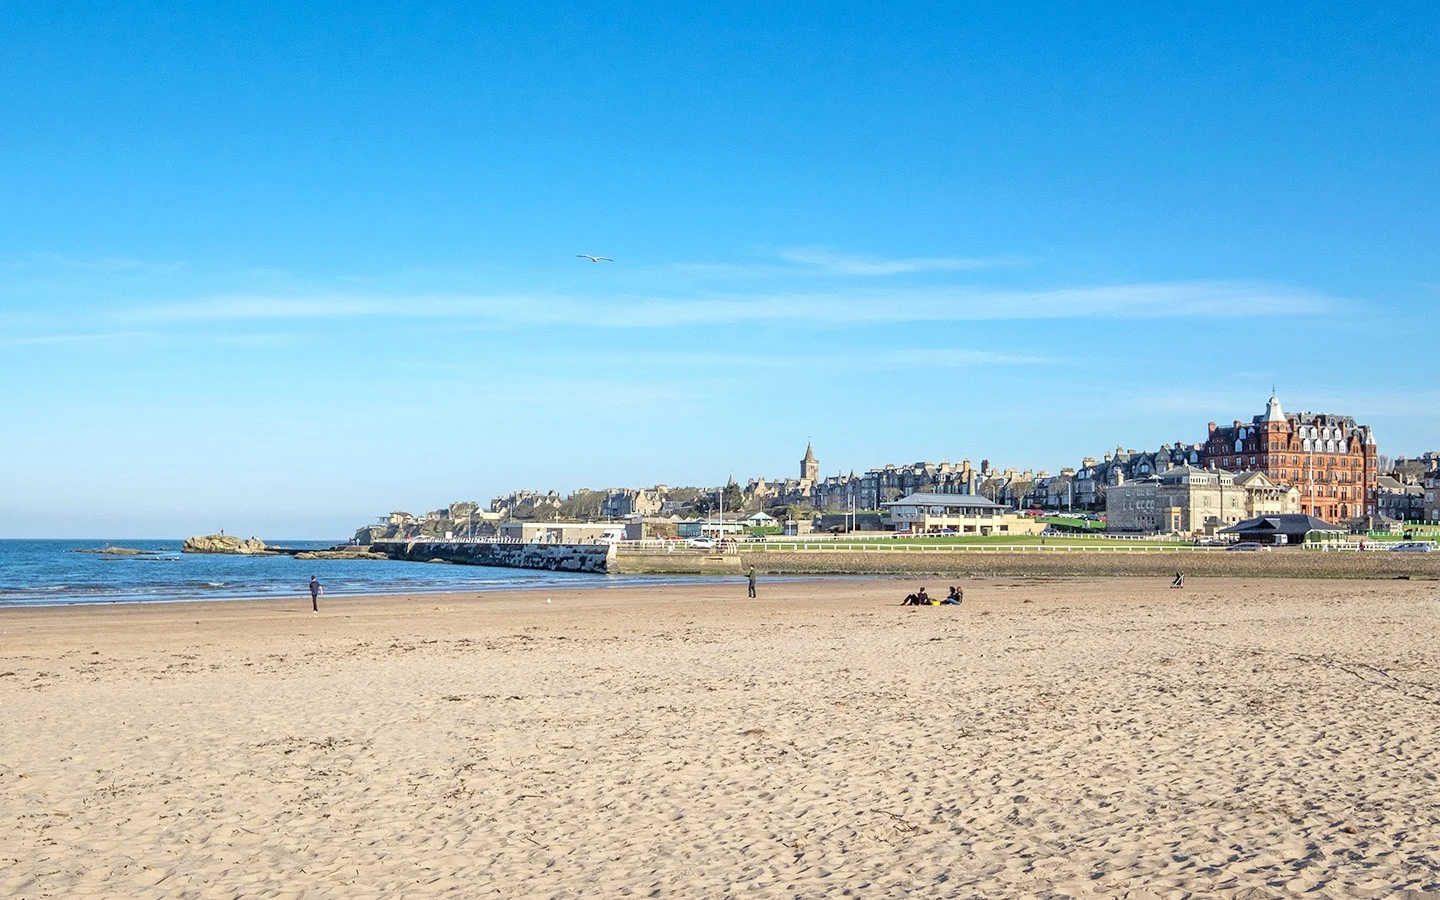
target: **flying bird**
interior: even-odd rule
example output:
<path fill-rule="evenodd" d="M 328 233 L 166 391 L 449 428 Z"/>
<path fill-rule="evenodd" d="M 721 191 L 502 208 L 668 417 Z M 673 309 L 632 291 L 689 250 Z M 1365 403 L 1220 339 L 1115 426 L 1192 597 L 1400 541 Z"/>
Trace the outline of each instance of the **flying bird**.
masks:
<path fill-rule="evenodd" d="M 614 261 L 613 259 L 601 256 L 593 256 L 585 254 L 576 254 L 577 258 L 583 258 L 587 259 L 593 263 L 597 263 L 601 261 Z"/>

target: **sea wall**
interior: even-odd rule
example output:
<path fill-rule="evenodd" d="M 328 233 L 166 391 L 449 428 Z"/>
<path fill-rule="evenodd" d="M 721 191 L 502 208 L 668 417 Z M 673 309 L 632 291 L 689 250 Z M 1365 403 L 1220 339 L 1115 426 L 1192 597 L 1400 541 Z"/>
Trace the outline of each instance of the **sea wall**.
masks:
<path fill-rule="evenodd" d="M 735 574 L 741 571 L 741 555 L 734 552 L 720 553 L 677 546 L 666 550 L 645 550 L 623 549 L 617 553 L 612 571 L 622 574 Z"/>
<path fill-rule="evenodd" d="M 758 571 L 777 574 L 871 574 L 961 576 L 1127 576 L 1168 577 L 1179 571 L 1191 576 L 1327 578 L 1440 578 L 1440 553 L 1322 552 L 1295 549 L 1266 552 L 1223 552 L 1151 551 L 1140 553 L 1080 551 L 1072 552 L 936 552 L 788 551 L 739 553 L 741 569 L 754 565 Z"/>
<path fill-rule="evenodd" d="M 601 544 L 569 544 L 457 542 L 423 540 L 419 541 L 382 541 L 371 544 L 371 550 L 397 560 L 425 562 L 438 561 L 460 564 L 557 571 L 583 572 L 604 574 L 612 570 L 613 546 Z"/>

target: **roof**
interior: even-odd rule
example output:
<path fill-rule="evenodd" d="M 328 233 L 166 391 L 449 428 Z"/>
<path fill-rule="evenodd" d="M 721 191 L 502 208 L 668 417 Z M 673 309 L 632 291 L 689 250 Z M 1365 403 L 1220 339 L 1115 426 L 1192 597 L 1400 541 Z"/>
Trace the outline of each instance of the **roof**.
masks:
<path fill-rule="evenodd" d="M 1005 510 L 1010 508 L 979 495 L 963 494 L 913 493 L 905 497 L 881 504 L 888 507 L 901 506 L 935 506 L 957 508 Z"/>
<path fill-rule="evenodd" d="M 1326 522 L 1313 516 L 1302 514 L 1282 514 L 1259 517 L 1242 521 L 1230 527 L 1221 529 L 1221 533 L 1242 535 L 1253 534 L 1303 534 L 1313 531 L 1343 532 L 1347 529 Z"/>
<path fill-rule="evenodd" d="M 1184 483 L 1186 479 L 1195 478 L 1202 484 L 1207 483 L 1224 485 L 1231 475 L 1228 471 L 1204 469 L 1186 463 L 1182 465 L 1175 466 L 1158 474 L 1158 478 L 1165 484 L 1173 484 Z"/>
<path fill-rule="evenodd" d="M 1276 395 L 1272 395 L 1267 404 L 1267 411 L 1259 421 L 1264 422 L 1285 422 L 1287 418 Z"/>

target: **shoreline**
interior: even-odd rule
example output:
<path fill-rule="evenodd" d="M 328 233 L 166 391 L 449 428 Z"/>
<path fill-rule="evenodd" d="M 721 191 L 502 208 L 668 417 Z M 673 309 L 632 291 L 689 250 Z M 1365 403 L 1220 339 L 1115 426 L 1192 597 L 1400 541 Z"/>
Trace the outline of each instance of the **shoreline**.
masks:
<path fill-rule="evenodd" d="M 594 575 L 595 581 L 588 583 L 509 584 L 493 588 L 457 587 L 450 589 L 437 589 L 326 593 L 322 599 L 380 601 L 404 597 L 408 599 L 454 597 L 458 595 L 473 595 L 478 599 L 496 594 L 530 594 L 547 591 L 558 592 L 634 590 L 653 588 L 701 587 L 719 583 L 744 583 L 744 574 L 712 573 L 700 575 L 674 574 Z M 309 597 L 302 585 L 292 593 L 139 599 L 124 596 L 113 599 L 84 599 L 0 604 L 0 615 L 6 610 L 12 610 L 130 606 L 159 606 L 281 602 L 292 599 L 304 599 L 308 609 Z M 859 573 L 843 573 L 834 575 L 773 574 L 766 579 L 775 584 L 799 581 L 834 581 L 841 582 L 894 577 Z M 529 571 L 502 569 L 498 571 Z"/>

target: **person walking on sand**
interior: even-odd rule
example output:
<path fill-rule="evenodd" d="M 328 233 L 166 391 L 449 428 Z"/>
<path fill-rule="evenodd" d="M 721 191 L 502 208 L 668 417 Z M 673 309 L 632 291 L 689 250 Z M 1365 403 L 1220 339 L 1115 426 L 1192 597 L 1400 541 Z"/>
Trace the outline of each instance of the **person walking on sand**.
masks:
<path fill-rule="evenodd" d="M 316 577 L 312 575 L 309 584 L 309 589 L 312 599 L 312 613 L 318 613 L 318 598 L 323 592 L 323 586 L 318 581 Z"/>
<path fill-rule="evenodd" d="M 749 568 L 748 579 L 748 598 L 756 598 L 756 571 L 753 565 Z"/>

